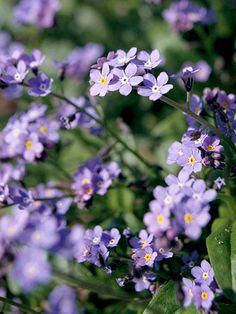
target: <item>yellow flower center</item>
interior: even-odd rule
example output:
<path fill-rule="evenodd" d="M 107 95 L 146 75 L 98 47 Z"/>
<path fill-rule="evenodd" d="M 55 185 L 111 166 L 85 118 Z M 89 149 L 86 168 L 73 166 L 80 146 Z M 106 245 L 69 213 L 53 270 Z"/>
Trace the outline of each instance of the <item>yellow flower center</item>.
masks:
<path fill-rule="evenodd" d="M 83 253 L 83 256 L 86 257 L 88 252 L 89 251 L 85 249 Z"/>
<path fill-rule="evenodd" d="M 200 107 L 196 107 L 195 112 L 197 115 L 200 111 Z"/>
<path fill-rule="evenodd" d="M 186 213 L 184 216 L 184 220 L 187 224 L 191 224 L 193 221 L 193 217 L 190 213 Z"/>
<path fill-rule="evenodd" d="M 148 254 L 145 254 L 144 258 L 147 262 L 148 261 L 151 259 L 151 255 L 147 253 Z"/>
<path fill-rule="evenodd" d="M 106 77 L 102 76 L 100 79 L 100 81 L 99 81 L 101 85 L 105 85 L 107 82 L 107 81 Z"/>
<path fill-rule="evenodd" d="M 40 131 L 42 134 L 46 134 L 47 130 L 47 128 L 42 126 L 41 128 L 40 126 Z"/>
<path fill-rule="evenodd" d="M 196 163 L 196 160 L 192 154 L 188 159 L 188 163 L 192 166 Z"/>
<path fill-rule="evenodd" d="M 204 279 L 207 279 L 209 277 L 208 272 L 204 272 L 202 275 L 203 280 Z"/>
<path fill-rule="evenodd" d="M 158 224 L 160 224 L 164 223 L 165 219 L 163 215 L 158 215 L 156 219 Z"/>
<path fill-rule="evenodd" d="M 189 296 L 193 296 L 192 289 L 188 289 L 190 290 L 188 292 Z"/>
<path fill-rule="evenodd" d="M 17 128 L 14 132 L 14 136 L 17 137 L 19 136 L 20 132 Z"/>
<path fill-rule="evenodd" d="M 226 109 L 227 107 L 228 109 L 229 104 L 227 102 L 223 102 L 222 105 L 222 107 Z"/>
<path fill-rule="evenodd" d="M 204 301 L 205 300 L 208 298 L 208 293 L 204 292 L 201 293 L 201 297 Z"/>
<path fill-rule="evenodd" d="M 215 148 L 215 146 L 213 145 L 208 145 L 207 147 L 209 151 L 213 151 Z"/>
<path fill-rule="evenodd" d="M 33 145 L 32 141 L 28 140 L 25 144 L 25 145 L 27 149 L 31 149 Z"/>
<path fill-rule="evenodd" d="M 82 185 L 85 185 L 90 183 L 90 181 L 86 178 L 85 177 L 82 181 Z"/>
<path fill-rule="evenodd" d="M 142 248 L 146 246 L 147 244 L 147 242 L 145 241 L 141 241 L 140 244 Z"/>

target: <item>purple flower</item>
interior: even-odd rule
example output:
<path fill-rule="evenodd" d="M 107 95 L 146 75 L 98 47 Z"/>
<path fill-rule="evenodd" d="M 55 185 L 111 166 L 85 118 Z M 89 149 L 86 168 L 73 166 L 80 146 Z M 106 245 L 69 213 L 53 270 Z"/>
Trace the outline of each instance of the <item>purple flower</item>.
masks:
<path fill-rule="evenodd" d="M 29 88 L 28 92 L 29 94 L 29 95 L 37 97 L 38 96 L 42 96 L 40 97 L 46 96 L 51 92 L 52 82 L 53 84 L 53 80 L 52 78 L 48 78 L 45 74 L 41 72 L 42 73 L 38 73 L 37 77 L 33 78 L 30 78 L 28 82 Z"/>
<path fill-rule="evenodd" d="M 200 237 L 202 230 L 203 227 L 206 226 L 210 219 L 209 209 L 209 205 L 202 208 L 201 204 L 195 201 L 190 200 L 182 204 L 179 204 L 175 211 L 176 215 L 174 219 L 175 226 L 179 232 L 184 232 L 190 238 L 194 240 L 196 240 Z"/>
<path fill-rule="evenodd" d="M 136 47 L 132 47 L 127 53 L 125 51 L 121 50 L 117 50 L 115 58 L 114 58 L 109 61 L 109 65 L 113 66 L 114 67 L 119 67 L 123 66 L 128 63 L 135 58 L 137 52 L 137 48 Z"/>
<path fill-rule="evenodd" d="M 184 167 L 182 168 L 185 170 L 190 174 L 193 172 L 200 172 L 202 168 L 202 162 L 201 151 L 197 148 L 193 148 L 183 147 L 183 154 L 179 159 L 179 164 Z"/>
<path fill-rule="evenodd" d="M 161 98 L 162 95 L 167 93 L 168 92 L 173 88 L 173 85 L 169 84 L 165 84 L 168 82 L 168 77 L 167 73 L 163 72 L 161 72 L 156 79 L 152 74 L 148 73 L 143 76 L 143 82 L 144 86 L 142 86 L 138 87 L 138 94 L 145 97 L 149 97 L 149 99 L 154 101 L 160 98 Z"/>
<path fill-rule="evenodd" d="M 175 142 L 171 144 L 168 150 L 167 164 L 170 164 L 179 163 L 183 155 L 183 144 L 179 142 L 175 141 Z"/>
<path fill-rule="evenodd" d="M 196 74 L 195 72 L 195 80 L 200 82 L 204 82 L 208 81 L 210 75 L 212 71 L 212 70 L 208 63 L 204 60 L 201 60 L 195 64 L 195 67 L 200 69 L 199 70 Z"/>
<path fill-rule="evenodd" d="M 188 0 L 179 0 L 181 1 L 176 1 L 167 9 L 163 11 L 163 16 L 166 21 L 170 24 L 174 31 L 186 32 L 192 29 L 195 23 L 206 24 L 210 24 L 214 22 L 214 16 L 213 12 L 197 5 Z"/>
<path fill-rule="evenodd" d="M 46 56 L 42 54 L 42 52 L 38 49 L 36 49 L 32 51 L 32 55 L 30 55 L 24 54 L 22 58 L 29 67 L 34 70 L 39 68 L 39 66 L 41 66 L 45 60 Z"/>
<path fill-rule="evenodd" d="M 108 91 L 109 85 L 110 82 L 113 76 L 113 75 L 110 71 L 109 65 L 106 63 L 104 63 L 102 67 L 102 70 L 100 71 L 96 69 L 92 69 L 90 72 L 90 79 L 92 84 L 93 84 L 91 88 L 90 87 L 90 92 L 91 96 L 95 96 L 98 95 L 102 97 L 105 96 Z"/>
<path fill-rule="evenodd" d="M 150 246 L 153 240 L 153 234 L 151 234 L 149 235 L 146 230 L 141 230 L 139 233 L 139 237 L 131 237 L 133 238 L 129 239 L 129 243 L 132 247 L 136 249 L 139 248 L 143 248 L 147 246 Z"/>
<path fill-rule="evenodd" d="M 44 148 L 42 144 L 39 142 L 38 137 L 36 133 L 31 133 L 26 139 L 24 143 L 24 151 L 23 156 L 26 161 L 33 162 L 35 159 L 40 157 L 42 153 Z"/>
<path fill-rule="evenodd" d="M 145 289 L 149 289 L 152 282 L 156 280 L 156 274 L 154 273 L 145 272 L 141 277 L 135 277 L 134 276 L 133 281 L 135 284 L 135 291 L 139 292 L 145 290 Z"/>
<path fill-rule="evenodd" d="M 199 96 L 193 94 L 190 98 L 190 106 L 189 106 L 191 111 L 195 113 L 196 115 L 200 115 L 202 110 L 202 103 L 199 97 Z M 190 126 L 194 126 L 196 122 L 195 118 L 191 117 L 192 116 L 187 115 L 186 120 L 187 118 L 187 122 Z"/>
<path fill-rule="evenodd" d="M 188 307 L 192 302 L 194 294 L 195 284 L 192 280 L 185 278 L 183 278 L 183 284 L 182 288 L 184 293 L 184 304 L 183 302 L 184 307 Z"/>
<path fill-rule="evenodd" d="M 41 284 L 45 284 L 49 282 L 51 277 L 51 269 L 50 265 L 47 260 L 47 254 L 43 251 L 38 249 L 30 248 L 31 249 L 26 249 L 18 253 L 11 272 L 11 277 L 19 284 L 23 291 L 28 292 L 34 289 Z"/>
<path fill-rule="evenodd" d="M 22 188 L 16 188 L 16 189 L 11 188 L 10 191 L 10 197 L 13 201 L 15 205 L 16 203 L 19 207 L 19 209 L 26 209 L 33 205 L 33 197 L 31 192 L 26 190 Z"/>
<path fill-rule="evenodd" d="M 132 90 L 132 86 L 136 86 L 142 82 L 143 78 L 140 76 L 135 76 L 135 75 L 137 71 L 137 67 L 135 64 L 129 63 L 125 69 L 126 70 L 122 70 L 118 68 L 113 69 L 112 72 L 114 76 L 113 77 L 112 81 L 110 82 L 109 89 L 110 91 L 114 91 L 119 90 L 120 94 L 126 96 L 130 94 Z"/>
<path fill-rule="evenodd" d="M 224 186 L 226 186 L 225 179 L 220 177 L 218 177 L 214 182 L 216 185 L 218 189 L 220 189 Z"/>
<path fill-rule="evenodd" d="M 17 84 L 22 83 L 28 72 L 28 70 L 24 61 L 22 61 L 22 60 L 18 62 L 17 66 L 15 66 L 11 64 L 7 64 L 4 70 L 3 74 L 1 78 L 5 83 L 10 84 Z"/>
<path fill-rule="evenodd" d="M 149 205 L 150 207 L 151 212 L 145 214 L 144 217 L 144 223 L 147 227 L 149 233 L 158 234 L 165 231 L 169 228 L 170 224 L 169 216 L 170 214 L 168 207 L 166 207 L 162 208 L 157 201 L 153 200 L 155 201 L 151 201 Z"/>
<path fill-rule="evenodd" d="M 204 139 L 202 146 L 206 152 L 219 152 L 223 150 L 224 149 L 222 145 L 218 145 L 220 144 L 220 139 L 216 137 L 212 137 L 208 136 Z"/>
<path fill-rule="evenodd" d="M 211 308 L 213 300 L 214 300 L 214 294 L 210 288 L 205 284 L 204 284 L 200 286 L 195 286 L 194 291 L 193 302 L 196 308 L 198 309 L 201 307 L 206 310 L 208 310 Z"/>
<path fill-rule="evenodd" d="M 59 10 L 60 6 L 58 0 L 37 0 L 31 1 L 25 0 L 21 0 L 19 4 L 15 7 L 14 13 L 15 17 L 19 23 L 26 24 L 35 24 L 37 27 L 42 28 L 47 28 L 53 26 L 55 13 Z"/>
<path fill-rule="evenodd" d="M 112 228 L 111 231 L 104 231 L 102 235 L 102 240 L 106 247 L 115 247 L 117 246 L 121 236 L 119 230 L 115 228 Z"/>
<path fill-rule="evenodd" d="M 138 62 L 139 60 L 141 64 L 146 70 L 150 70 L 157 67 L 162 61 L 162 60 L 160 57 L 160 55 L 159 50 L 155 49 L 149 54 L 148 52 L 144 51 L 140 51 L 137 56 Z"/>
<path fill-rule="evenodd" d="M 205 260 L 204 259 L 201 263 L 201 267 L 197 266 L 193 267 L 191 271 L 192 274 L 195 279 L 195 282 L 199 284 L 205 284 L 209 286 L 213 280 L 214 278 L 214 273 L 213 269 L 209 263 Z"/>
<path fill-rule="evenodd" d="M 84 237 L 85 240 L 92 243 L 94 245 L 99 245 L 101 241 L 103 231 L 101 227 L 102 226 L 96 226 L 93 230 L 87 229 L 89 230 L 86 230 Z"/>
<path fill-rule="evenodd" d="M 49 119 L 42 117 L 44 118 L 39 118 L 36 122 L 29 127 L 30 131 L 36 133 L 37 133 L 38 136 L 40 140 L 43 143 L 50 146 L 52 144 L 58 142 L 59 138 L 58 129 L 59 131 L 59 124 L 57 121 L 53 120 L 47 120 Z"/>
<path fill-rule="evenodd" d="M 198 255 L 197 251 L 195 251 L 190 255 L 184 255 L 182 258 L 182 262 L 183 260 L 184 265 L 181 269 L 184 271 L 186 271 L 193 268 L 195 266 L 199 259 L 199 253 Z"/>
<path fill-rule="evenodd" d="M 201 179 L 197 180 L 193 183 L 191 191 L 189 195 L 190 196 L 196 201 L 201 203 L 203 204 L 207 204 L 212 201 L 213 201 L 216 196 L 217 192 L 213 189 L 207 189 L 204 180 L 199 180 Z M 188 191 L 190 191 L 189 189 Z"/>
<path fill-rule="evenodd" d="M 76 294 L 75 290 L 65 285 L 62 285 L 58 286 L 50 293 L 48 301 L 49 303 L 49 310 L 44 314 L 77 314 L 79 313 L 77 309 L 76 302 Z"/>
<path fill-rule="evenodd" d="M 157 253 L 153 251 L 151 247 L 145 247 L 141 249 L 136 249 L 133 255 L 132 256 L 132 260 L 133 258 L 136 267 L 139 268 L 145 266 L 152 267 L 157 255 Z"/>
<path fill-rule="evenodd" d="M 183 169 L 179 172 L 178 177 L 177 177 L 171 174 L 170 174 L 165 177 L 165 181 L 168 186 L 171 186 L 175 188 L 176 190 L 176 192 L 186 188 L 189 188 L 192 184 L 193 180 L 191 179 L 189 179 L 189 173 Z"/>
<path fill-rule="evenodd" d="M 56 244 L 59 239 L 57 231 L 57 220 L 53 217 L 48 216 L 46 220 L 41 223 L 40 224 L 37 218 L 39 218 L 38 217 L 31 222 L 24 232 L 21 238 L 24 244 L 25 243 L 26 243 L 32 247 L 36 248 L 49 249 Z"/>
<path fill-rule="evenodd" d="M 26 211 L 22 211 L 16 208 L 12 215 L 7 215 L 3 216 L 0 220 L 0 238 L 5 240 L 6 241 L 11 241 L 17 239 L 23 231 L 26 226 L 28 219 L 28 212 Z"/>

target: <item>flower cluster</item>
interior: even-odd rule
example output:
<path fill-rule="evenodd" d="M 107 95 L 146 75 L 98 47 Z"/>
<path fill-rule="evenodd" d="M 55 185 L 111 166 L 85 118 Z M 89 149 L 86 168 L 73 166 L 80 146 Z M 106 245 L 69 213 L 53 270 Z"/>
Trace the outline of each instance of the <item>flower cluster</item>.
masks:
<path fill-rule="evenodd" d="M 109 255 L 109 250 L 117 246 L 120 239 L 120 234 L 118 229 L 114 228 L 109 231 L 103 231 L 102 226 L 97 226 L 93 229 L 86 230 L 80 243 L 77 248 L 75 253 L 75 257 L 79 263 L 87 261 L 99 267 L 101 266 L 105 267 L 107 259 Z"/>
<path fill-rule="evenodd" d="M 58 131 L 60 126 L 57 120 L 52 118 L 48 118 L 46 115 L 47 106 L 39 104 L 32 104 L 26 113 L 18 113 L 11 117 L 5 127 L 0 133 L 0 143 L 1 147 L 0 158 L 2 160 L 17 158 L 23 162 L 21 163 L 30 163 L 42 159 L 47 149 L 53 148 L 54 144 L 59 140 L 59 136 Z"/>
<path fill-rule="evenodd" d="M 231 138 L 233 143 L 236 143 L 236 120 L 235 116 L 236 110 L 236 96 L 233 94 L 228 94 L 224 91 L 217 88 L 212 89 L 205 88 L 203 92 L 203 100 L 206 108 L 212 112 L 213 112 L 216 123 L 217 128 L 223 132 L 226 136 Z"/>
<path fill-rule="evenodd" d="M 100 195 L 104 195 L 112 183 L 113 179 L 114 179 L 120 175 L 121 171 L 117 163 L 114 161 L 107 164 L 104 164 L 101 159 L 97 157 L 95 159 L 88 161 L 79 167 L 77 171 L 74 176 L 72 187 L 76 195 L 75 201 L 78 203 L 78 207 L 81 208 L 85 207 L 86 204 L 91 203 L 92 197 L 96 194 Z"/>
<path fill-rule="evenodd" d="M 166 21 L 170 24 L 174 31 L 185 32 L 191 30 L 196 23 L 205 25 L 210 24 L 214 22 L 214 15 L 213 11 L 207 9 L 196 4 L 189 0 L 179 0 L 181 1 L 176 1 L 167 9 L 163 11 L 163 16 Z"/>
<path fill-rule="evenodd" d="M 162 62 L 159 51 L 156 49 L 149 53 L 145 51 L 141 51 L 137 53 L 137 48 L 133 47 L 127 53 L 122 50 L 118 50 L 115 52 L 110 52 L 107 57 L 98 59 L 97 64 L 93 66 L 95 68 L 90 71 L 90 84 L 91 82 L 90 94 L 93 96 L 99 95 L 100 96 L 105 96 L 110 91 L 119 91 L 121 95 L 127 96 L 131 93 L 132 89 L 137 89 L 138 94 L 145 97 L 149 97 L 149 99 L 154 101 L 160 98 L 164 94 L 165 94 L 173 88 L 172 84 L 167 84 L 168 80 L 168 76 L 166 72 L 162 72 L 156 77 L 152 74 L 154 69 L 158 67 Z"/>
<path fill-rule="evenodd" d="M 190 174 L 193 172 L 200 172 L 203 166 L 209 167 L 213 167 L 215 169 L 223 169 L 225 164 L 225 158 L 222 152 L 223 152 L 224 148 L 220 143 L 220 139 L 211 132 L 210 133 L 197 126 L 195 118 L 188 116 L 186 118 L 189 125 L 187 132 L 182 137 L 181 143 L 176 141 L 169 147 L 167 161 L 168 164 L 172 164 L 176 163 L 179 165 Z M 196 115 L 200 115 L 203 111 L 203 107 L 202 100 L 196 95 L 191 95 L 190 100 L 190 110 L 196 114 Z M 232 132 L 236 132 L 235 131 L 232 127 Z"/>
<path fill-rule="evenodd" d="M 157 237 L 152 233 L 148 234 L 147 230 L 141 230 L 138 237 L 128 236 L 128 243 L 132 248 L 133 272 L 133 276 L 132 280 L 135 284 L 135 291 L 141 291 L 145 289 L 154 289 L 153 281 L 154 282 L 156 278 L 155 273 L 151 272 L 152 268 L 158 270 L 158 262 L 172 257 L 173 253 L 169 250 L 163 248 L 159 237 Z"/>
<path fill-rule="evenodd" d="M 6 96 L 14 98 L 20 96 L 23 84 L 27 86 L 29 95 L 34 96 L 47 96 L 51 91 L 53 79 L 47 77 L 44 73 L 39 71 L 39 67 L 44 63 L 46 57 L 42 54 L 40 50 L 36 49 L 32 51 L 32 54 L 27 54 L 24 52 L 24 48 L 20 46 L 15 48 L 13 52 L 9 49 L 6 50 L 5 53 L 0 60 L 0 87 L 3 91 Z M 31 72 L 33 76 L 26 82 L 26 76 Z"/>
<path fill-rule="evenodd" d="M 22 24 L 32 24 L 38 27 L 39 28 L 48 28 L 53 26 L 54 22 L 54 17 L 57 11 L 60 9 L 60 5 L 58 0 L 37 0 L 31 1 L 25 0 L 21 0 L 19 4 L 15 7 L 14 12 L 15 17 L 17 21 L 18 22 Z"/>
<path fill-rule="evenodd" d="M 184 234 L 191 239 L 196 240 L 200 237 L 203 227 L 206 226 L 210 219 L 210 215 L 209 212 L 210 208 L 208 204 L 210 202 L 216 197 L 216 191 L 213 189 L 208 189 L 205 184 L 204 180 L 190 178 L 188 172 L 184 170 L 181 170 L 178 176 L 168 175 L 165 179 L 168 186 L 166 187 L 158 186 L 154 189 L 153 193 L 155 200 L 150 202 L 150 212 L 144 215 L 144 222 L 149 232 L 160 238 L 165 233 L 172 229 L 173 235 L 180 234 Z"/>
<path fill-rule="evenodd" d="M 219 294 L 223 292 L 218 288 L 214 278 L 214 272 L 210 264 L 205 260 L 201 261 L 201 267 L 197 266 L 193 267 L 191 271 L 192 276 L 195 277 L 193 281 L 187 278 L 183 278 L 183 287 L 182 287 L 184 294 L 184 306 L 187 307 L 192 303 L 198 309 L 202 309 L 208 311 L 211 307 L 216 293 Z"/>

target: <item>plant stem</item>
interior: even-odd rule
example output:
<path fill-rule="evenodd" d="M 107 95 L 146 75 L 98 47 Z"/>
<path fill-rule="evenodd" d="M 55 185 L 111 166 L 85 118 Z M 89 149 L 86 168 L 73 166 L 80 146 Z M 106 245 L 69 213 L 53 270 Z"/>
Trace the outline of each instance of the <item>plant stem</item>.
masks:
<path fill-rule="evenodd" d="M 180 104 L 169 98 L 164 96 L 163 95 L 160 99 L 167 104 L 191 116 L 192 117 L 201 124 L 205 126 L 204 127 L 208 128 L 223 140 L 228 144 L 234 153 L 236 153 L 236 147 L 229 138 L 228 138 L 217 128 L 213 125 L 211 124 L 203 118 L 201 116 L 197 115 L 185 106 Z"/>
<path fill-rule="evenodd" d="M 18 303 L 10 299 L 3 297 L 0 296 L 0 301 L 5 302 L 3 303 L 7 303 L 20 309 L 23 311 L 27 311 L 25 312 L 35 314 L 40 314 L 41 312 L 36 311 L 23 304 Z"/>
<path fill-rule="evenodd" d="M 123 300 L 125 302 L 137 304 L 145 304 L 143 303 L 150 301 L 146 299 L 138 299 L 134 298 L 125 292 L 124 292 L 120 290 L 112 288 L 114 287 L 104 285 L 102 284 L 98 284 L 94 279 L 93 281 L 88 279 L 87 280 L 73 276 L 73 278 L 71 275 L 63 273 L 57 270 L 53 270 L 53 276 L 54 280 L 61 283 L 63 282 L 73 287 L 86 289 L 93 292 L 100 294 L 104 297 L 110 297 L 110 298 Z"/>
<path fill-rule="evenodd" d="M 51 91 L 51 95 L 61 100 L 65 101 L 75 107 L 79 112 L 83 113 L 92 119 L 107 130 L 113 138 L 117 140 L 117 142 L 118 142 L 130 152 L 145 165 L 148 169 L 152 169 L 152 165 L 143 157 L 135 150 L 130 147 L 107 123 L 98 118 L 93 116 L 92 114 L 88 112 L 83 108 L 78 107 L 75 103 L 66 97 L 62 95 L 52 92 Z"/>

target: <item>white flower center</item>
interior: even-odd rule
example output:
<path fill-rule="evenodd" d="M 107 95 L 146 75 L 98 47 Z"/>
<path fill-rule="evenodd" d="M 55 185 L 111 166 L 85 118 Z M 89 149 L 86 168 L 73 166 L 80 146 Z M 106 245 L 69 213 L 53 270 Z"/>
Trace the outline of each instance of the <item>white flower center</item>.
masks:
<path fill-rule="evenodd" d="M 127 76 L 123 76 L 120 80 L 122 84 L 127 84 L 129 80 Z"/>
<path fill-rule="evenodd" d="M 22 81 L 21 75 L 17 72 L 14 76 L 15 81 L 20 82 Z"/>
<path fill-rule="evenodd" d="M 153 84 L 152 91 L 154 93 L 159 93 L 160 91 L 159 87 L 157 87 L 159 86 L 155 84 L 154 86 Z"/>
<path fill-rule="evenodd" d="M 46 84 L 42 83 L 41 85 L 40 83 L 40 90 L 44 91 L 44 89 L 45 91 L 47 87 Z"/>
<path fill-rule="evenodd" d="M 146 67 L 150 68 L 152 64 L 150 60 L 149 60 L 145 62 L 144 65 Z"/>

